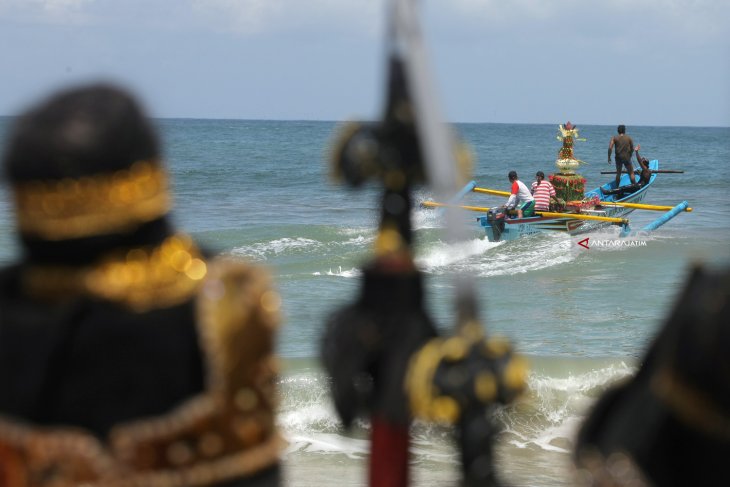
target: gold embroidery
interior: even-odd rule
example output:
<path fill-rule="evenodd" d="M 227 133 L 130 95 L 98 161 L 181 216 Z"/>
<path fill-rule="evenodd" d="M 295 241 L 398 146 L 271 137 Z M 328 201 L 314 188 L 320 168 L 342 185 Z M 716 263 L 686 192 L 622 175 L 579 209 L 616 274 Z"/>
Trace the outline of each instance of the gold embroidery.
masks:
<path fill-rule="evenodd" d="M 171 204 L 167 186 L 167 178 L 163 169 L 155 162 L 141 161 L 132 165 L 129 169 L 113 173 L 73 179 L 68 178 L 57 181 L 35 181 L 19 184 L 14 188 L 17 208 L 17 222 L 22 233 L 50 240 L 61 240 L 130 231 L 141 224 L 159 218 L 168 212 Z"/>
<path fill-rule="evenodd" d="M 96 265 L 85 268 L 58 266 L 35 266 L 28 269 L 24 276 L 24 285 L 29 293 L 39 298 L 55 300 L 80 294 L 86 294 L 122 304 L 138 312 L 174 305 L 189 299 L 197 290 L 207 272 L 207 267 L 199 251 L 187 235 L 176 235 L 166 239 L 160 246 L 151 248 L 136 248 L 121 254 L 115 253 L 104 258 Z"/>
<path fill-rule="evenodd" d="M 271 290 L 271 279 L 261 268 L 249 266 L 237 261 L 226 260 L 211 269 L 200 295 L 199 306 L 199 322 L 205 324 L 201 331 L 203 340 L 212 353 L 207 356 L 212 361 L 207 369 L 216 373 L 208 378 L 211 387 L 225 392 L 232 402 L 231 407 L 235 407 L 235 395 L 243 389 L 260 394 L 267 382 L 275 377 L 277 370 L 273 360 L 274 334 L 279 322 L 279 311 L 280 299 L 275 291 Z M 258 377 L 258 382 L 252 381 L 253 377 Z M 252 369 L 256 369 L 254 374 L 249 373 Z M 249 397 L 246 402 L 255 400 Z"/>
<path fill-rule="evenodd" d="M 107 448 L 97 439 L 81 431 L 57 428 L 33 428 L 0 418 L 0 485 L 16 487 L 135 487 L 202 487 L 255 473 L 274 464 L 283 445 L 281 437 L 275 434 L 249 448 L 243 449 L 230 448 L 226 452 L 217 442 L 214 447 L 217 451 L 203 455 L 193 451 L 192 447 L 211 438 L 211 433 L 198 433 L 194 431 L 185 431 L 184 439 L 164 439 L 158 442 L 139 445 L 140 455 L 127 461 L 116 447 Z M 213 435 L 215 443 L 219 436 Z M 133 443 L 137 438 L 129 438 Z"/>

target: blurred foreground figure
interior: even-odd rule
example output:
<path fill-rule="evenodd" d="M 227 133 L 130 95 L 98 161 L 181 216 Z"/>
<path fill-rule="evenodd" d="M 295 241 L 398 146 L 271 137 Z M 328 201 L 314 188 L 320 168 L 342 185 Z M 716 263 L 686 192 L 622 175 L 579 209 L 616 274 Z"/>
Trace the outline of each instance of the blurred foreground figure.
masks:
<path fill-rule="evenodd" d="M 609 486 L 689 486 L 728 485 L 730 477 L 728 467 L 730 449 L 730 272 L 712 272 L 695 269 L 664 327 L 648 352 L 638 373 L 630 382 L 607 392 L 597 404 L 579 434 L 576 458 L 580 471 L 582 485 Z"/>
<path fill-rule="evenodd" d="M 129 486 L 271 486 L 279 484 L 278 456 L 282 443 L 274 424 L 276 365 L 272 354 L 280 300 L 263 270 L 235 261 L 209 260 L 190 238 L 174 229 L 169 220 L 170 196 L 156 136 L 137 104 L 126 93 L 109 86 L 91 86 L 60 93 L 21 117 L 8 140 L 3 168 L 15 199 L 16 220 L 23 253 L 21 262 L 0 272 L 0 487 Z"/>

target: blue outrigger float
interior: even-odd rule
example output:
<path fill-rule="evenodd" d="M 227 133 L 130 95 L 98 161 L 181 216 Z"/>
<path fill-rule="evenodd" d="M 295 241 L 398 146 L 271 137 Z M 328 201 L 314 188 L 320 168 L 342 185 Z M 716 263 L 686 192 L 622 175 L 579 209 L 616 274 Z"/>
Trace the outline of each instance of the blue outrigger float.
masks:
<path fill-rule="evenodd" d="M 652 172 L 649 182 L 634 192 L 617 198 L 615 194 L 605 194 L 600 190 L 609 191 L 617 188 L 614 180 L 585 193 L 583 201 L 594 202 L 586 207 L 579 207 L 565 212 L 551 212 L 537 211 L 534 216 L 519 218 L 509 217 L 504 207 L 486 208 L 459 205 L 458 201 L 471 192 L 479 192 L 497 195 L 509 195 L 507 192 L 478 188 L 474 180 L 467 184 L 450 202 L 445 204 L 424 201 L 423 206 L 429 207 L 444 206 L 458 206 L 465 209 L 482 212 L 487 214 L 477 217 L 477 222 L 484 230 L 489 241 L 494 242 L 514 240 L 522 236 L 546 232 L 562 232 L 574 235 L 585 233 L 610 225 L 618 225 L 622 227 L 621 237 L 630 234 L 629 222 L 627 216 L 636 209 L 667 211 L 664 215 L 642 229 L 648 231 L 659 227 L 682 211 L 693 211 L 685 201 L 674 207 L 642 204 L 659 171 L 659 160 L 651 160 L 648 167 Z M 626 186 L 631 184 L 628 174 L 622 174 L 619 186 Z"/>

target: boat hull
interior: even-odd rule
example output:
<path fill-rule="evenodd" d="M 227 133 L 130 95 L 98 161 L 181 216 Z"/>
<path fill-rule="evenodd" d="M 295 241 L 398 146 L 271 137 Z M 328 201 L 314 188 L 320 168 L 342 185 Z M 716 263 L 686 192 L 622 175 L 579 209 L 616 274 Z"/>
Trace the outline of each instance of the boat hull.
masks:
<path fill-rule="evenodd" d="M 547 232 L 561 232 L 576 235 L 589 232 L 613 224 L 608 222 L 591 221 L 567 217 L 546 217 L 538 216 L 523 218 L 507 218 L 500 220 L 496 220 L 488 215 L 478 217 L 477 221 L 484 230 L 489 241 L 507 241 L 516 239 L 524 236 Z M 656 178 L 656 173 L 651 176 L 649 183 L 635 192 L 620 199 L 615 199 L 615 195 L 602 195 L 601 188 L 605 190 L 615 189 L 615 180 L 584 194 L 586 198 L 598 197 L 601 201 L 610 202 L 641 203 L 647 195 L 648 190 Z M 606 206 L 599 210 L 583 211 L 583 214 L 620 218 L 625 218 L 635 209 L 617 206 Z M 623 186 L 631 184 L 628 174 L 623 174 L 619 184 Z M 649 162 L 649 168 L 654 171 L 658 170 L 658 161 L 654 160 Z"/>

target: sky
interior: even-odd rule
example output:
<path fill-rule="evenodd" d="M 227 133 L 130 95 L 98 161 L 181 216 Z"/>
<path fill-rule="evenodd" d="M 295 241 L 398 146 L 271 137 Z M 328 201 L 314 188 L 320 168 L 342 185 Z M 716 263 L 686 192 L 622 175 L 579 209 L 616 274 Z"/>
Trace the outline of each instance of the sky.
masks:
<path fill-rule="evenodd" d="M 114 82 L 133 91 L 154 117 L 304 120 L 342 120 L 380 117 L 384 98 L 386 9 L 389 0 L 0 0 L 0 115 L 15 115 L 54 91 L 70 85 L 100 81 Z M 730 126 L 730 0 L 418 0 L 423 28 L 442 111 L 451 122 L 558 123 L 687 126 Z"/>

